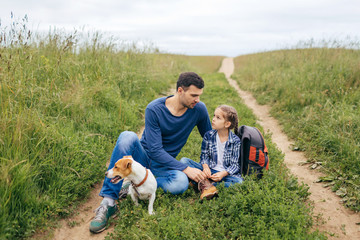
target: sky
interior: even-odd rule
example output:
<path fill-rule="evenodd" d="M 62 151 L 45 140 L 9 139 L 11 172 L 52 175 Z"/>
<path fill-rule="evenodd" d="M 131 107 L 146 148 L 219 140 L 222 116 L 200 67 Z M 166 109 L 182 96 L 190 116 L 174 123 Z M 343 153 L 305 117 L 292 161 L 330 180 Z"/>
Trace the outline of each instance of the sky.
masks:
<path fill-rule="evenodd" d="M 123 41 L 136 43 L 140 46 L 156 46 L 161 52 L 192 55 L 217 55 L 233 57 L 245 54 L 295 47 L 300 42 L 307 42 L 313 39 L 317 42 L 331 40 L 358 42 L 360 35 L 360 0 L 177 0 L 60 0 L 1 0 L 0 11 L 1 28 L 8 26 L 11 21 L 11 12 L 17 18 L 28 17 L 28 26 L 32 31 L 47 32 L 51 29 L 58 29 L 71 32 L 76 29 L 84 31 L 96 31 Z"/>

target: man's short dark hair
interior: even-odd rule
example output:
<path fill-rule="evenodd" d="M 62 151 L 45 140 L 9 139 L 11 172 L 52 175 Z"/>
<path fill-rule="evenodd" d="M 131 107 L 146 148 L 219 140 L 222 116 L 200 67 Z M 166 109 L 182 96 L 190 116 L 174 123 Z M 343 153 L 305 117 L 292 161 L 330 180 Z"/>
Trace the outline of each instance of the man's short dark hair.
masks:
<path fill-rule="evenodd" d="M 180 75 L 177 82 L 176 91 L 177 91 L 179 87 L 182 87 L 185 91 L 191 86 L 189 85 L 193 85 L 200 89 L 202 89 L 204 86 L 204 82 L 202 78 L 197 74 L 193 72 L 184 72 L 180 74 Z"/>

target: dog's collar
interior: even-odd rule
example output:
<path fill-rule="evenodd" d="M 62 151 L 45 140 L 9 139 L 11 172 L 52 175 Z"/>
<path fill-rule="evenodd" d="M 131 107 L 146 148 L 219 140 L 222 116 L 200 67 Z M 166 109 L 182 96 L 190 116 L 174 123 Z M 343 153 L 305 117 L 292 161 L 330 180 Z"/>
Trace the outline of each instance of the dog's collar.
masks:
<path fill-rule="evenodd" d="M 146 174 L 143 180 L 138 184 L 137 185 L 132 182 L 132 185 L 135 187 L 139 187 L 144 184 L 148 177 L 148 169 L 146 169 Z"/>

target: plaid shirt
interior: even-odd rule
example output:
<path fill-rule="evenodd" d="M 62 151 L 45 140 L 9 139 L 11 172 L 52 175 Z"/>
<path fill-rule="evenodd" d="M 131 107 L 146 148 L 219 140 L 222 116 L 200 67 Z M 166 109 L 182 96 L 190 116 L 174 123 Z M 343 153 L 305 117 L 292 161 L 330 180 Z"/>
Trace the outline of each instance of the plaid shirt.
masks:
<path fill-rule="evenodd" d="M 235 135 L 232 131 L 229 131 L 229 137 L 225 145 L 224 154 L 223 159 L 224 157 L 224 164 L 223 162 L 224 167 L 229 174 L 230 175 L 238 177 L 241 177 L 239 161 L 241 141 L 239 137 Z M 205 133 L 202 143 L 201 149 L 200 162 L 202 164 L 208 164 L 211 169 L 215 167 L 217 163 L 217 144 L 216 140 L 217 130 L 213 129 Z"/>

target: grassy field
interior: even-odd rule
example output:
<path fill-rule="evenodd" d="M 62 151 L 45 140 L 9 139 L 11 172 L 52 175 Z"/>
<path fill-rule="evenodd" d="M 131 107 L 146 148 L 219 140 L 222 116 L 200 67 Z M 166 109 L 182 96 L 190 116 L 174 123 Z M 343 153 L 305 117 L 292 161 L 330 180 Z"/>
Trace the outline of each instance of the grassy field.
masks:
<path fill-rule="evenodd" d="M 309 159 L 311 168 L 320 168 L 327 176 L 318 180 L 324 182 L 324 186 L 329 187 L 341 197 L 345 205 L 354 210 L 360 211 L 360 163 L 359 159 L 360 151 L 360 111 L 359 107 L 360 99 L 360 70 L 359 66 L 360 51 L 337 47 L 339 48 L 322 48 L 285 50 L 241 56 L 235 59 L 235 72 L 232 77 L 237 80 L 241 88 L 251 91 L 258 101 L 263 104 L 272 105 L 272 114 L 281 121 L 287 134 L 296 140 L 295 150 L 304 151 Z"/>
<path fill-rule="evenodd" d="M 180 55 L 159 54 L 156 50 L 120 46 L 98 34 L 81 41 L 77 32 L 71 34 L 54 32 L 42 37 L 32 34 L 23 23 L 0 29 L 0 169 L 0 239 L 21 239 L 31 236 L 36 229 L 56 226 L 56 219 L 70 216 L 81 200 L 85 199 L 94 184 L 102 180 L 105 169 L 105 164 L 110 157 L 115 142 L 120 132 L 127 130 L 138 131 L 143 124 L 144 109 L 150 101 L 174 88 L 179 73 L 185 71 L 196 71 L 205 78 L 206 86 L 202 99 L 207 105 L 210 116 L 219 104 L 229 104 L 235 106 L 239 112 L 241 124 L 256 125 L 256 120 L 249 109 L 244 106 L 234 89 L 229 86 L 223 74 L 215 73 L 219 67 L 222 57 L 192 57 Z M 296 181 L 283 166 L 283 156 L 270 141 L 270 136 L 265 136 L 270 153 L 271 167 L 260 182 L 249 178 L 241 185 L 228 189 L 221 187 L 219 198 L 199 203 L 199 195 L 190 188 L 183 196 L 172 196 L 159 191 L 154 207 L 157 214 L 153 216 L 147 215 L 145 201 L 138 207 L 134 206 L 129 198 L 119 203 L 121 208 L 114 233 L 107 238 L 120 239 L 203 239 L 325 239 L 323 235 L 313 230 L 313 220 L 310 207 L 306 203 L 308 194 L 306 186 L 299 186 Z M 178 157 L 186 156 L 198 160 L 200 149 L 201 139 L 195 129 L 190 139 Z"/>
<path fill-rule="evenodd" d="M 157 54 L 150 49 L 144 50 L 132 47 L 124 49 L 110 41 L 104 41 L 100 34 L 95 34 L 80 45 L 76 32 L 69 34 L 54 32 L 42 37 L 30 32 L 23 23 L 15 23 L 11 26 L 0 29 L 0 156 L 0 238 L 16 239 L 29 236 L 40 226 L 48 227 L 51 219 L 68 216 L 79 201 L 88 195 L 92 185 L 102 179 L 106 162 L 109 158 L 118 135 L 125 130 L 138 131 L 143 124 L 143 115 L 146 105 L 156 97 L 167 92 L 171 86 L 175 87 L 176 80 L 180 72 L 192 70 L 200 71 L 209 71 L 208 65 L 220 65 L 219 57 L 208 58 L 207 61 L 190 66 L 183 56 Z"/>
<path fill-rule="evenodd" d="M 306 186 L 299 186 L 296 179 L 290 176 L 283 164 L 283 156 L 271 141 L 270 136 L 266 136 L 267 145 L 269 149 L 271 162 L 270 169 L 260 181 L 247 178 L 243 184 L 230 188 L 219 187 L 219 197 L 208 201 L 200 202 L 198 194 L 190 187 L 183 196 L 175 196 L 164 194 L 162 190 L 157 190 L 157 198 L 154 205 L 155 215 L 151 216 L 147 214 L 147 201 L 142 201 L 139 207 L 135 207 L 130 197 L 119 202 L 120 213 L 115 225 L 115 231 L 106 239 L 252 239 L 325 239 L 324 235 L 312 230 L 313 223 L 311 208 L 307 205 L 306 200 L 309 193 Z M 230 87 L 224 75 L 218 73 L 203 75 L 206 83 L 204 93 L 201 98 L 207 106 L 211 116 L 219 104 L 228 104 L 236 107 L 240 117 L 240 123 L 259 127 L 253 114 L 242 102 L 234 89 Z M 177 158 L 188 157 L 198 161 L 200 153 L 202 139 L 196 128 L 191 135 L 189 140 Z"/>

